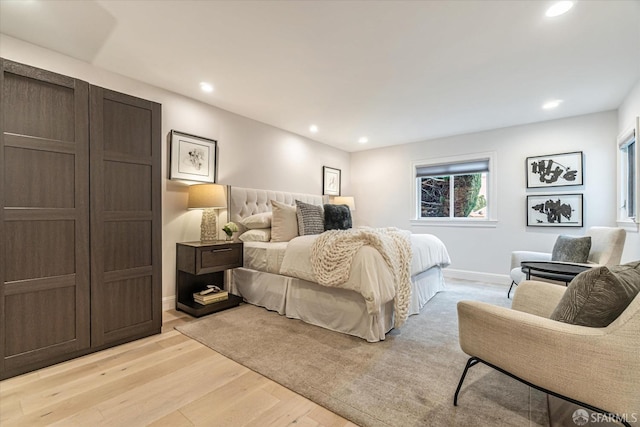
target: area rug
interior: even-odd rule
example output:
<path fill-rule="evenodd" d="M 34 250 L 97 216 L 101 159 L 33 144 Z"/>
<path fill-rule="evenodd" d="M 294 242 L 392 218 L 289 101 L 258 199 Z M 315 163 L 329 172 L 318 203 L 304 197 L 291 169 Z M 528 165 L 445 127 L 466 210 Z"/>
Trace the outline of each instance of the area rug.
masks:
<path fill-rule="evenodd" d="M 392 426 L 548 426 L 546 395 L 494 370 L 480 364 L 470 370 L 459 397 L 458 406 L 453 407 L 453 395 L 468 356 L 459 349 L 458 338 L 456 302 L 463 299 L 484 301 L 510 307 L 504 286 L 456 282 L 448 284 L 446 290 L 436 295 L 418 315 L 411 316 L 403 327 L 388 334 L 385 341 L 374 343 L 293 320 L 262 308 L 246 304 L 179 327 L 179 331 L 239 363 L 271 379 L 363 427 Z"/>

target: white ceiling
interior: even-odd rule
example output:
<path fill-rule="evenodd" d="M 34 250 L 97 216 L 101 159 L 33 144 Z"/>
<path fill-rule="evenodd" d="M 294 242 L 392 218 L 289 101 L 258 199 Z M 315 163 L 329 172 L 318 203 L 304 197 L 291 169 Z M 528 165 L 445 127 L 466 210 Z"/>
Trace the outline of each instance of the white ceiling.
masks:
<path fill-rule="evenodd" d="M 359 150 L 608 110 L 617 108 L 640 77 L 640 1 L 580 0 L 568 14 L 552 19 L 543 16 L 550 1 L 443 0 L 439 1 L 158 1 L 110 1 L 2 0 L 0 4 L 0 32 L 89 62 L 95 65 L 349 151 Z M 545 100 L 564 99 L 559 108 L 551 111 L 540 109 Z M 200 81 L 209 81 L 216 89 L 209 95 L 199 90 Z M 366 135 L 370 143 L 358 145 L 357 138 Z M 321 130 L 313 135 L 308 129 L 314 123 Z"/>

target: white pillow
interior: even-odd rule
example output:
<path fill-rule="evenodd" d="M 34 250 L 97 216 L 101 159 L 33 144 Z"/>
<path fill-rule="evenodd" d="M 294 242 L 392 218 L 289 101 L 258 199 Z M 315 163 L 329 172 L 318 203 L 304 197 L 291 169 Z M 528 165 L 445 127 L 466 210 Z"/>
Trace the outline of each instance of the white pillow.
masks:
<path fill-rule="evenodd" d="M 243 219 L 240 223 L 249 229 L 263 229 L 270 228 L 272 224 L 272 212 L 265 212 L 252 215 Z"/>
<path fill-rule="evenodd" d="M 276 242 L 287 242 L 299 235 L 298 230 L 297 211 L 295 206 L 292 206 L 272 200 L 272 232 L 271 241 Z"/>
<path fill-rule="evenodd" d="M 271 229 L 252 229 L 242 233 L 239 237 L 239 239 L 244 242 L 269 242 L 271 239 Z"/>

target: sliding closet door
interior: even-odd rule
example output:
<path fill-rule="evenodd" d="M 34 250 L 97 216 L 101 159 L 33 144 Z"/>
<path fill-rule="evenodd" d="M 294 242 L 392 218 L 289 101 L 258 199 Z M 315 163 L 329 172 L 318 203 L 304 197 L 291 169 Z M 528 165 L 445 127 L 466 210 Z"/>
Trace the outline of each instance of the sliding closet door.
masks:
<path fill-rule="evenodd" d="M 90 86 L 91 242 L 91 290 L 92 346 L 102 346 L 161 332 L 161 161 L 161 108 L 159 104 L 100 88 Z"/>
<path fill-rule="evenodd" d="M 4 378 L 65 359 L 71 354 L 89 348 L 90 321 L 89 316 L 89 256 L 88 83 L 72 78 L 0 59 L 2 71 L 0 78 L 1 107 L 0 116 L 0 321 L 0 377 Z"/>

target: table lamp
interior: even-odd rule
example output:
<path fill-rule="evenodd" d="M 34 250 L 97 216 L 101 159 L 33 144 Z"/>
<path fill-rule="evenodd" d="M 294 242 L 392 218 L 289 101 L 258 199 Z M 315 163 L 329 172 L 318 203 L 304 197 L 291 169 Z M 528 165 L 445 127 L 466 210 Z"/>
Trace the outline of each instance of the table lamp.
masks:
<path fill-rule="evenodd" d="M 332 204 L 337 205 L 346 205 L 349 207 L 350 211 L 355 211 L 355 201 L 353 196 L 335 196 L 334 198 L 333 196 Z"/>
<path fill-rule="evenodd" d="M 201 241 L 210 241 L 217 240 L 217 214 L 216 210 L 227 206 L 224 186 L 216 184 L 196 184 L 189 187 L 188 209 L 203 209 L 201 224 Z"/>

